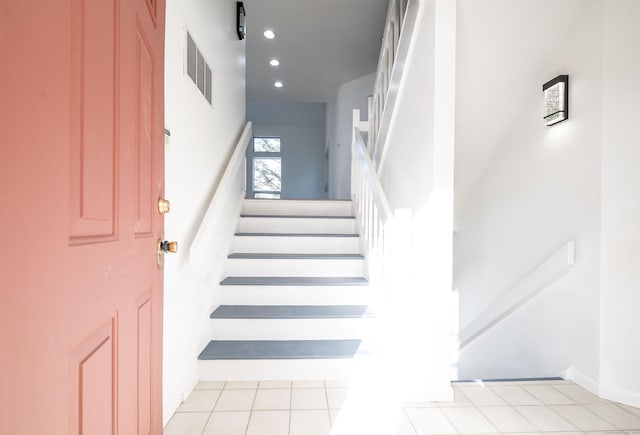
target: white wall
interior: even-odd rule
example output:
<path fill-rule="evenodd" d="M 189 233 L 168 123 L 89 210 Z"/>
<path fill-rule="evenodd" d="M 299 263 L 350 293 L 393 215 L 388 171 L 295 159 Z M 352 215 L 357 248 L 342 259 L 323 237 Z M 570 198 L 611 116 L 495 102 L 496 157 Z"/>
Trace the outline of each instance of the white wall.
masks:
<path fill-rule="evenodd" d="M 171 141 L 165 152 L 166 196 L 171 202 L 172 208 L 165 221 L 165 235 L 168 240 L 178 240 L 180 251 L 175 255 L 168 255 L 165 260 L 164 324 L 164 419 L 166 423 L 182 400 L 191 390 L 197 379 L 197 356 L 201 349 L 203 328 L 214 300 L 215 279 L 204 281 L 198 272 L 193 270 L 189 262 L 188 251 L 231 152 L 245 124 L 245 44 L 237 39 L 235 28 L 235 1 L 227 0 L 204 2 L 193 0 L 167 0 L 165 82 L 165 125 L 171 132 Z M 192 81 L 183 71 L 185 32 L 187 27 L 212 70 L 213 80 L 212 90 L 213 102 L 210 106 Z M 223 263 L 212 258 L 210 276 L 216 276 L 216 269 L 220 273 Z"/>
<path fill-rule="evenodd" d="M 391 295 L 404 294 L 403 306 L 409 322 L 400 340 L 407 336 L 406 354 L 403 358 L 409 371 L 414 366 L 419 367 L 413 374 L 415 386 L 428 400 L 449 400 L 451 395 L 450 380 L 450 368 L 452 293 L 453 168 L 455 101 L 455 71 L 456 3 L 445 0 L 424 0 L 417 18 L 412 50 L 406 62 L 406 71 L 395 108 L 396 114 L 388 136 L 386 157 L 380 172 L 381 182 L 393 210 L 404 209 L 410 212 L 412 219 L 397 230 L 408 230 L 411 241 L 408 258 L 411 263 L 404 272 L 405 284 L 391 289 Z"/>
<path fill-rule="evenodd" d="M 329 199 L 350 199 L 351 191 L 351 149 L 352 127 L 352 110 L 359 109 L 363 119 L 367 119 L 368 106 L 367 99 L 373 92 L 375 73 L 368 75 L 346 83 L 339 87 L 338 94 L 335 105 L 335 138 L 329 149 Z"/>
<path fill-rule="evenodd" d="M 326 197 L 324 190 L 324 172 L 325 122 L 326 108 L 324 103 L 264 102 L 257 102 L 249 101 L 247 105 L 247 120 L 252 121 L 254 137 L 263 136 L 275 136 L 281 138 L 282 178 L 282 198 L 293 199 L 317 199 Z M 251 147 L 246 155 L 250 155 Z M 247 171 L 249 178 L 251 171 Z"/>
<path fill-rule="evenodd" d="M 601 50 L 601 1 L 586 1 L 569 26 L 568 35 L 549 50 L 546 61 L 538 67 L 536 77 L 517 84 L 528 89 L 528 95 L 520 101 L 521 110 L 515 122 L 504 126 L 504 139 L 469 198 L 457 212 L 458 229 L 454 243 L 454 286 L 459 292 L 461 328 L 470 323 L 499 296 L 507 291 L 566 241 L 576 240 L 576 266 L 570 273 L 464 349 L 459 356 L 459 378 L 529 377 L 562 375 L 564 369 L 572 366 L 588 378 L 598 379 L 598 337 L 600 188 Z M 542 119 L 542 84 L 558 75 L 566 73 L 570 75 L 570 120 L 547 128 Z M 458 95 L 458 105 L 463 107 L 465 95 Z M 459 124 L 456 129 L 468 129 L 473 127 Z"/>
<path fill-rule="evenodd" d="M 637 81 L 640 76 L 640 57 L 631 53 L 637 53 L 640 46 L 640 3 L 634 0 L 605 0 L 604 6 L 603 109 L 602 140 L 602 226 L 601 305 L 600 309 L 601 329 L 600 383 L 602 396 L 640 407 L 640 342 L 638 338 L 640 297 L 640 147 L 640 86 Z"/>

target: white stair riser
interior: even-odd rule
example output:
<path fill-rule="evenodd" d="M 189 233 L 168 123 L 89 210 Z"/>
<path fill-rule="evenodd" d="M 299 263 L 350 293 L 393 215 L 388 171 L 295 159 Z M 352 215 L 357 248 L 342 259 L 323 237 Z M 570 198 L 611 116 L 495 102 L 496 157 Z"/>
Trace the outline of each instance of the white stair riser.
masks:
<path fill-rule="evenodd" d="M 367 337 L 372 328 L 374 318 L 336 318 L 334 319 L 210 319 L 211 339 L 216 340 L 289 340 L 362 339 Z"/>
<path fill-rule="evenodd" d="M 291 237 L 269 236 L 236 236 L 234 239 L 234 252 L 239 253 L 303 253 L 316 254 L 335 253 L 339 254 L 346 253 L 359 253 L 359 237 Z"/>
<path fill-rule="evenodd" d="M 220 286 L 221 292 L 221 304 L 228 305 L 367 305 L 372 298 L 371 291 L 368 286 Z"/>
<path fill-rule="evenodd" d="M 355 219 L 349 219 L 331 218 L 327 219 L 315 218 L 281 218 L 241 217 L 238 226 L 238 232 L 253 233 L 290 233 L 353 234 L 357 232 Z"/>
<path fill-rule="evenodd" d="M 352 205 L 351 201 L 324 201 L 302 200 L 259 200 L 247 199 L 244 201 L 243 214 L 260 215 L 294 215 L 317 216 L 348 216 L 352 215 Z"/>
<path fill-rule="evenodd" d="M 358 372 L 359 361 L 352 359 L 293 359 L 291 360 L 215 360 L 199 361 L 199 380 L 204 381 L 228 381 L 305 380 L 350 379 Z"/>
<path fill-rule="evenodd" d="M 227 260 L 226 271 L 226 276 L 257 276 L 262 277 L 266 276 L 305 277 L 362 277 L 364 272 L 364 261 L 360 259 L 347 259 L 339 260 L 317 259 L 238 259 L 232 258 Z"/>

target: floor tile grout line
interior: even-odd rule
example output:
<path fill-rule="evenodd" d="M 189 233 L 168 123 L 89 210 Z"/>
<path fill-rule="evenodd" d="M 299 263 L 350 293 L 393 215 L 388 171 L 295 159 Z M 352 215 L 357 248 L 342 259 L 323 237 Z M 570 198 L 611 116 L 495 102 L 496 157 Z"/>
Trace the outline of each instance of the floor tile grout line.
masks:
<path fill-rule="evenodd" d="M 325 398 L 327 406 L 327 412 L 329 420 L 331 431 L 333 427 L 331 416 L 330 406 L 328 397 L 327 380 L 324 380 L 323 382 L 325 394 Z"/>
<path fill-rule="evenodd" d="M 573 423 L 553 409 L 552 406 L 560 406 L 558 405 L 549 405 L 543 404 L 544 408 L 545 407 L 551 412 L 558 416 L 558 417 L 566 422 L 575 429 L 575 430 L 580 431 Z"/>
<path fill-rule="evenodd" d="M 461 434 L 460 430 L 458 428 L 453 422 L 442 408 L 438 408 L 440 412 L 444 415 L 445 419 L 449 422 L 456 432 L 457 434 Z M 475 408 L 475 405 L 474 406 Z"/>
<path fill-rule="evenodd" d="M 213 413 L 222 395 L 223 390 L 218 390 L 219 392 L 214 404 L 209 413 L 209 415 L 203 427 L 200 435 L 204 435 L 204 433 L 213 415 Z"/>
<path fill-rule="evenodd" d="M 293 382 L 292 380 L 290 385 L 289 404 L 289 417 L 288 422 L 289 424 L 287 433 L 289 434 L 287 435 L 291 435 L 291 426 L 292 414 L 293 389 Z"/>
<path fill-rule="evenodd" d="M 415 425 L 409 416 L 406 411 L 406 408 L 402 407 L 401 406 L 401 411 L 405 417 L 409 422 L 409 423 L 413 429 L 415 435 L 416 433 L 417 435 L 418 431 Z"/>
<path fill-rule="evenodd" d="M 249 417 L 247 420 L 247 425 L 245 431 L 245 435 L 247 435 L 249 426 L 253 415 L 253 410 L 255 403 L 256 398 L 257 396 L 257 392 L 259 388 L 259 382 L 257 382 L 257 383 L 254 396 L 252 402 L 249 412 Z"/>
<path fill-rule="evenodd" d="M 551 388 L 567 398 L 576 404 L 581 405 L 579 404 L 578 404 L 576 400 L 571 397 L 567 394 L 563 393 L 562 391 L 557 388 L 556 388 L 554 384 L 549 384 L 549 385 Z"/>

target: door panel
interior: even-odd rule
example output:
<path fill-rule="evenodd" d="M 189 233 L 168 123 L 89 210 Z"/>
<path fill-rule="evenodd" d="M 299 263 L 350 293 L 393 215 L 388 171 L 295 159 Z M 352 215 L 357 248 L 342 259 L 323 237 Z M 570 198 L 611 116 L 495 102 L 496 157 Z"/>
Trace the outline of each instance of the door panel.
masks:
<path fill-rule="evenodd" d="M 113 0 L 95 2 L 84 0 L 71 0 L 71 143 L 71 195 L 70 236 L 73 243 L 85 243 L 115 237 L 116 209 L 116 126 L 115 122 L 116 106 L 116 65 L 117 59 L 116 30 L 117 26 L 116 5 Z"/>
<path fill-rule="evenodd" d="M 163 98 L 164 2 L 160 0 L 0 0 L 0 163 L 0 237 L 2 241 L 0 323 L 0 434 L 30 435 L 109 434 L 162 434 L 162 270 L 155 265 L 157 240 L 163 238 L 163 222 L 156 205 L 164 190 Z"/>

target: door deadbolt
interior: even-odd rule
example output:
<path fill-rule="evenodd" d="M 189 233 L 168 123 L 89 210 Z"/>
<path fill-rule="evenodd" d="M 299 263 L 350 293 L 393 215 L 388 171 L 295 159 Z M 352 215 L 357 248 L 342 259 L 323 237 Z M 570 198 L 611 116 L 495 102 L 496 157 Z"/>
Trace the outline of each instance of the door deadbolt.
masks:
<path fill-rule="evenodd" d="M 160 215 L 164 215 L 170 211 L 170 202 L 164 198 L 160 198 L 158 201 L 158 211 Z"/>

